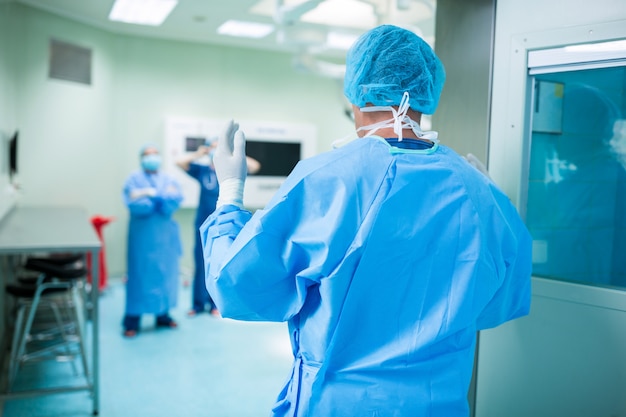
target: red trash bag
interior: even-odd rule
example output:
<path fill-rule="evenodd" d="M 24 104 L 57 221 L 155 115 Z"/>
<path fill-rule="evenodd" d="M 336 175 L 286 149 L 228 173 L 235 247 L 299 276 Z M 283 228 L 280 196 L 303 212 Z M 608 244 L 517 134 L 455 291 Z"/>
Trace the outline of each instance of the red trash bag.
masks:
<path fill-rule="evenodd" d="M 100 215 L 93 215 L 90 220 L 95 229 L 101 243 L 101 249 L 99 253 L 99 279 L 98 288 L 100 292 L 107 286 L 107 272 L 105 258 L 105 248 L 102 230 L 104 226 L 114 220 L 114 217 L 108 217 Z M 88 282 L 92 283 L 91 262 L 91 253 L 87 253 Z"/>

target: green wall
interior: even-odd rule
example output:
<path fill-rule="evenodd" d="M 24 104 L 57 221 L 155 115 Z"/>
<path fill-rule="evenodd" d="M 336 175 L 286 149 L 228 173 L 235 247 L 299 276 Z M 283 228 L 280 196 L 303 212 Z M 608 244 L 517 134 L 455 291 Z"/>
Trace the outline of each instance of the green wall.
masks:
<path fill-rule="evenodd" d="M 16 21 L 20 29 L 18 55 L 20 59 L 18 86 L 20 93 L 16 99 L 17 123 L 21 133 L 19 178 L 22 188 L 19 205 L 76 205 L 84 207 L 90 215 L 101 214 L 117 218 L 104 231 L 109 276 L 122 276 L 125 272 L 127 212 L 121 200 L 121 187 L 126 176 L 138 166 L 138 148 L 148 141 L 163 143 L 165 116 L 184 116 L 217 119 L 254 120 L 314 124 L 318 131 L 318 151 L 328 150 L 332 141 L 353 131 L 352 123 L 344 116 L 340 81 L 294 71 L 288 54 L 117 35 L 25 6 L 17 6 Z M 92 86 L 48 78 L 48 45 L 51 37 L 92 49 Z M 183 269 L 192 269 L 193 228 L 193 209 L 181 209 L 177 214 L 184 243 Z"/>

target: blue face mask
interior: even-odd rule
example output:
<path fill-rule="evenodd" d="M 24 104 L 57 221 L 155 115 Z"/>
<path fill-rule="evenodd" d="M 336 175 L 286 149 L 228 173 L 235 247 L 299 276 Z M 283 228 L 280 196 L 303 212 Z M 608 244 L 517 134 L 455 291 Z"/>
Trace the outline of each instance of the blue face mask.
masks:
<path fill-rule="evenodd" d="M 143 156 L 141 160 L 141 165 L 144 170 L 149 171 L 157 171 L 159 168 L 161 164 L 161 156 L 157 154 L 149 154 L 144 156 Z"/>

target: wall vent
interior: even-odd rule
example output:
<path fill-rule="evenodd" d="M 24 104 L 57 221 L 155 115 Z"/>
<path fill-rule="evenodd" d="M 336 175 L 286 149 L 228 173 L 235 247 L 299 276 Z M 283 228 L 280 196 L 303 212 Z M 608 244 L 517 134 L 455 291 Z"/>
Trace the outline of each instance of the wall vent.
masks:
<path fill-rule="evenodd" d="M 53 39 L 51 39 L 49 50 L 49 78 L 65 80 L 84 84 L 91 85 L 91 66 L 92 50 L 90 49 Z"/>

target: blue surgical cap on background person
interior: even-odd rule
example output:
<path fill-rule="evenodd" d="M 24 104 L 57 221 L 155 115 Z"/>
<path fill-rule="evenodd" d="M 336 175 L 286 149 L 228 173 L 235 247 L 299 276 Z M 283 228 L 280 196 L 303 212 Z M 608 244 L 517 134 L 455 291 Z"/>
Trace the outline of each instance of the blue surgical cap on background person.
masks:
<path fill-rule="evenodd" d="M 141 146 L 140 149 L 139 155 L 140 157 L 144 155 L 145 151 L 150 148 L 156 149 L 160 154 L 160 149 L 158 145 L 157 144 L 152 142 L 148 142 Z"/>
<path fill-rule="evenodd" d="M 410 95 L 410 108 L 424 114 L 433 114 L 436 109 L 445 79 L 444 67 L 430 46 L 413 32 L 393 25 L 382 25 L 367 32 L 360 37 L 347 53 L 346 62 L 346 72 L 344 82 L 344 94 L 351 103 L 362 108 L 368 103 L 378 106 L 398 106 L 405 91 Z"/>

